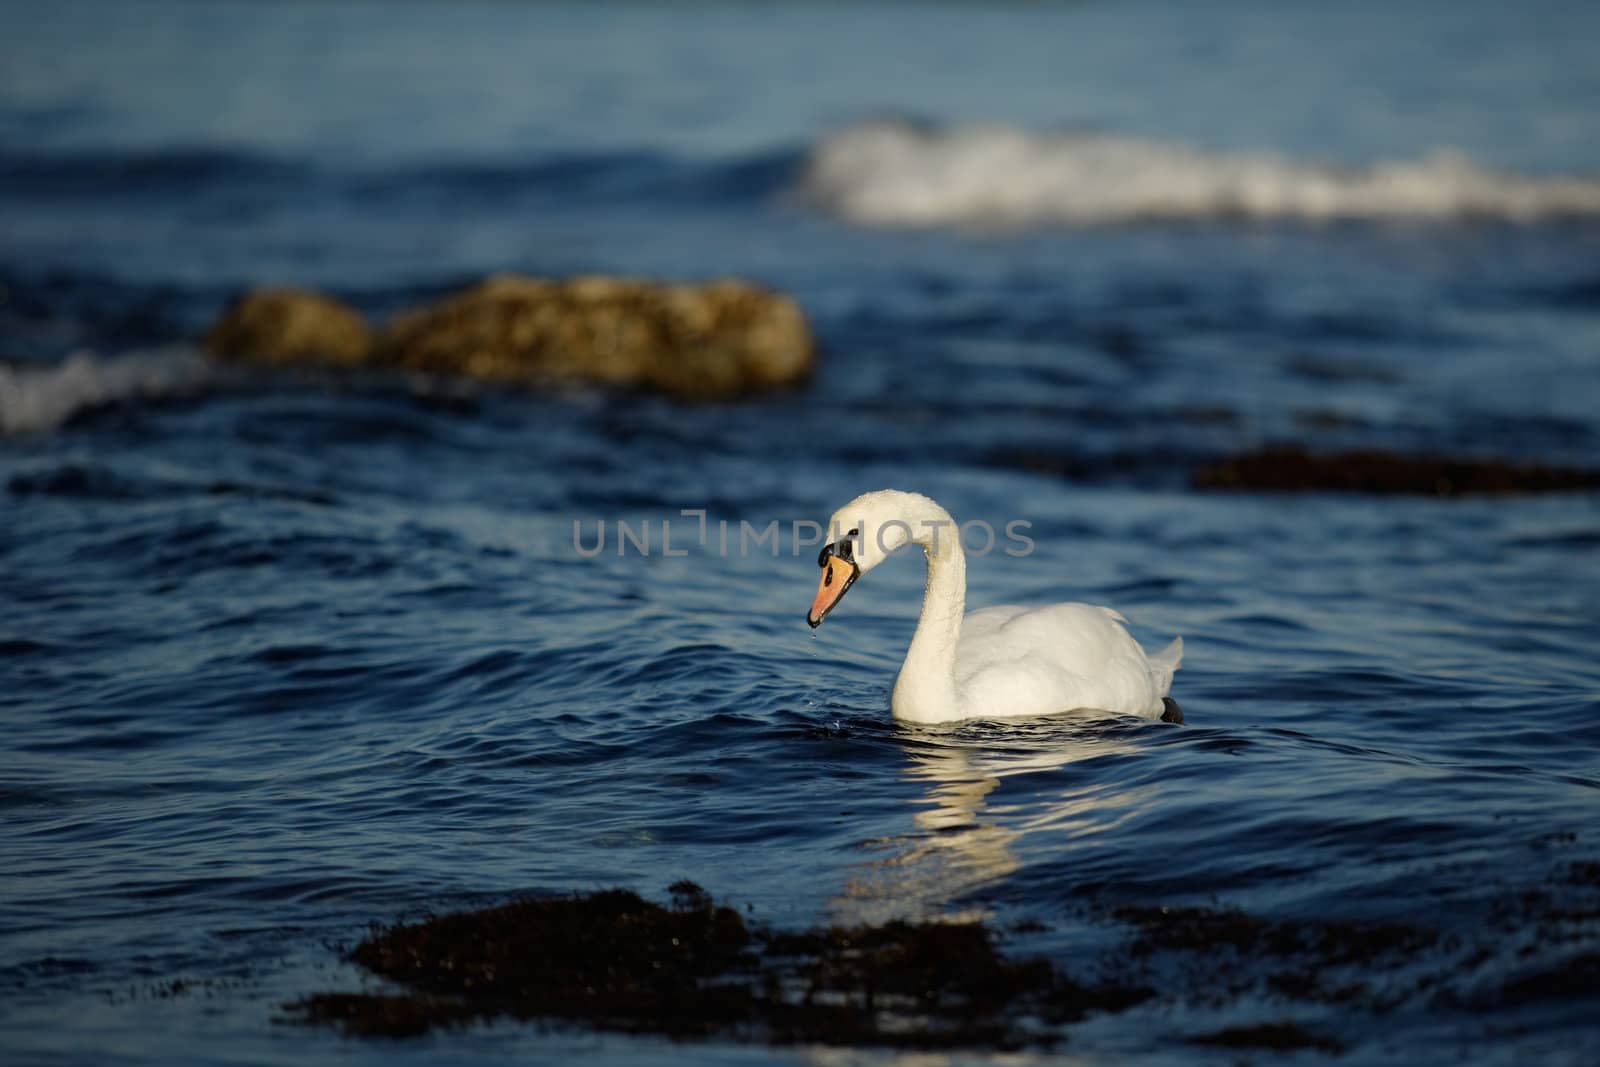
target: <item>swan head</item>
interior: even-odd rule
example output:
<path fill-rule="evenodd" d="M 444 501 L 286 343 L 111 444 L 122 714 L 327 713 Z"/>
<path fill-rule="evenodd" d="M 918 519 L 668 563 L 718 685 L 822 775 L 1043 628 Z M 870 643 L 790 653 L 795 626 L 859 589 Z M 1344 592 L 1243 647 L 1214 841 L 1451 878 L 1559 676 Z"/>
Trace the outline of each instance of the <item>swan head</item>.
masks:
<path fill-rule="evenodd" d="M 929 509 L 948 520 L 948 515 L 929 499 L 918 494 L 883 489 L 857 497 L 834 513 L 826 528 L 829 540 L 821 550 L 817 561 L 822 572 L 816 596 L 807 616 L 807 623 L 815 629 L 860 576 L 866 573 L 913 540 L 914 524 L 921 520 L 925 526 Z"/>

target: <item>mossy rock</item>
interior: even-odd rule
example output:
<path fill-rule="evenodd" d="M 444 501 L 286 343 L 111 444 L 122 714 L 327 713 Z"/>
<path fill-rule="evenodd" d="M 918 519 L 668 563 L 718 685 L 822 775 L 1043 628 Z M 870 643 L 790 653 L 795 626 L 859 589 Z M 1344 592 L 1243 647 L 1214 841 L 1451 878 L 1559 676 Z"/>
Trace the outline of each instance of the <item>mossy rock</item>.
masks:
<path fill-rule="evenodd" d="M 373 339 L 357 313 L 336 301 L 310 292 L 276 289 L 253 291 L 228 309 L 207 336 L 207 348 L 219 355 L 279 365 L 300 363 L 391 368 L 514 384 L 586 383 L 656 392 L 684 400 L 726 399 L 791 386 L 806 379 L 815 353 L 806 319 L 792 298 L 743 281 L 723 280 L 700 285 L 681 285 L 590 275 L 559 281 L 509 275 L 493 277 L 449 297 L 401 314 Z"/>
<path fill-rule="evenodd" d="M 593 276 L 555 282 L 519 276 L 497 276 L 430 306 L 400 316 L 382 333 L 377 361 L 414 370 L 462 375 L 502 382 L 588 382 L 653 391 L 690 400 L 722 399 L 792 385 L 806 378 L 812 364 L 812 343 L 805 319 L 792 299 L 745 282 L 728 279 L 699 286 L 662 284 L 630 279 Z"/>
<path fill-rule="evenodd" d="M 205 348 L 219 357 L 276 365 L 315 364 L 359 366 L 369 361 L 373 347 L 373 334 L 361 314 L 340 300 L 310 291 L 292 288 L 263 288 L 252 290 L 228 307 L 205 336 Z"/>

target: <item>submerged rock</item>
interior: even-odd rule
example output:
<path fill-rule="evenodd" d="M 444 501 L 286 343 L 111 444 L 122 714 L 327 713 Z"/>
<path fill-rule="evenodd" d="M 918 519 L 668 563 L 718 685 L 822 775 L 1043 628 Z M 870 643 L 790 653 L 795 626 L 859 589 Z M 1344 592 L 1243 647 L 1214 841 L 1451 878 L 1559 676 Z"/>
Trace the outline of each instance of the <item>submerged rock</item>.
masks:
<path fill-rule="evenodd" d="M 208 335 L 208 347 L 220 354 L 275 363 L 303 362 L 368 365 L 518 384 L 584 382 L 654 391 L 690 401 L 723 399 L 797 384 L 810 373 L 814 349 L 806 320 L 793 299 L 746 282 L 728 279 L 695 286 L 596 276 L 554 281 L 510 275 L 494 277 L 435 303 L 401 314 L 371 343 L 356 344 L 348 318 L 323 329 L 317 314 L 347 308 L 313 294 L 274 290 L 251 294 L 228 311 Z"/>
<path fill-rule="evenodd" d="M 1600 470 L 1515 463 L 1496 459 L 1466 459 L 1404 454 L 1372 449 L 1315 455 L 1298 446 L 1274 446 L 1231 456 L 1195 470 L 1192 481 L 1200 489 L 1292 491 L 1335 491 L 1451 497 L 1469 495 L 1552 492 L 1600 488 Z"/>
<path fill-rule="evenodd" d="M 316 363 L 355 367 L 368 361 L 374 344 L 371 331 L 360 313 L 337 299 L 310 291 L 291 288 L 263 288 L 250 291 L 227 308 L 205 336 L 205 347 L 214 355 L 276 365 Z"/>

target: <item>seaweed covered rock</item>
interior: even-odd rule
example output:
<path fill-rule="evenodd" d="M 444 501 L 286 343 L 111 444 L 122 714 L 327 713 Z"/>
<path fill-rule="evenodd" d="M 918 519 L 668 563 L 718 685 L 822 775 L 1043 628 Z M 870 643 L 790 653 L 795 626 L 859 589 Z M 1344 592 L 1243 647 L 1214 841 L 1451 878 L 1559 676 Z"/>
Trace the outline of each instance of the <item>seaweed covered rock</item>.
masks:
<path fill-rule="evenodd" d="M 480 1019 L 564 1020 L 610 1030 L 687 1037 L 718 1035 L 791 1043 L 932 1048 L 973 1047 L 1010 1048 L 1051 1044 L 1060 1036 L 1055 1027 L 1092 1013 L 1124 1011 L 1153 995 L 1151 989 L 1113 984 L 1084 985 L 1059 972 L 1044 958 L 1012 960 L 1000 953 L 988 928 L 975 924 L 889 922 L 880 926 L 832 927 L 783 934 L 752 924 L 690 882 L 673 885 L 673 904 L 665 907 L 619 889 L 561 898 L 533 899 L 378 929 L 348 955 L 352 961 L 399 986 L 398 993 L 318 993 L 288 1005 L 290 1019 L 335 1025 L 357 1036 L 405 1036 Z"/>
<path fill-rule="evenodd" d="M 657 392 L 685 400 L 719 400 L 789 386 L 802 381 L 812 369 L 813 347 L 807 322 L 793 299 L 746 282 L 728 279 L 695 286 L 596 276 L 557 281 L 509 275 L 493 277 L 442 300 L 402 313 L 375 337 L 357 312 L 332 298 L 290 288 L 252 291 L 228 308 L 208 333 L 206 347 L 219 356 L 277 365 L 300 364 L 388 368 L 514 384 L 589 383 Z"/>
<path fill-rule="evenodd" d="M 790 385 L 804 379 L 812 364 L 812 344 L 806 322 L 797 305 L 787 297 L 741 281 L 723 280 L 700 286 L 660 284 L 638 280 L 591 276 L 556 282 L 517 276 L 498 276 L 442 301 L 398 317 L 383 334 L 377 351 L 378 362 L 420 371 L 463 375 L 503 382 L 588 382 L 652 390 L 685 399 L 719 399 Z"/>
<path fill-rule="evenodd" d="M 353 366 L 368 362 L 374 344 L 371 331 L 360 313 L 339 300 L 314 292 L 292 288 L 263 288 L 250 291 L 227 308 L 205 337 L 206 348 L 214 355 L 276 365 L 312 363 Z"/>
<path fill-rule="evenodd" d="M 1186 1045 L 1247 1052 L 1312 1050 L 1334 1055 L 1383 1034 L 1397 1011 L 1442 1012 L 1436 1020 L 1459 1026 L 1464 1010 L 1483 1017 L 1532 1004 L 1567 1013 L 1592 1000 L 1600 965 L 1600 860 L 1576 855 L 1551 863 L 1535 882 L 1495 886 L 1446 926 L 1418 923 L 1404 899 L 1390 916 L 1259 914 L 1220 903 L 1129 901 L 1119 888 L 1081 887 L 1089 903 L 1083 919 L 1117 932 L 1101 949 L 1075 950 L 1070 974 L 1049 958 L 1001 952 L 1004 937 L 984 922 L 896 921 L 777 930 L 746 917 L 686 880 L 670 886 L 671 903 L 657 904 L 624 889 L 518 901 L 373 929 L 346 957 L 388 984 L 376 990 L 316 992 L 284 1005 L 279 1021 L 328 1025 L 361 1037 L 403 1037 L 496 1019 L 577 1025 L 607 1031 L 849 1047 L 1011 1050 L 1057 1046 L 1081 1020 L 1130 1012 L 1122 1026 Z M 1008 928 L 1014 934 L 1048 929 L 1029 919 Z M 1091 947 L 1099 936 L 1071 940 Z"/>
<path fill-rule="evenodd" d="M 395 926 L 360 943 L 351 955 L 352 961 L 426 995 L 428 1004 L 447 1005 L 445 1019 L 453 1019 L 463 1001 L 482 1013 L 597 1021 L 619 1029 L 643 1029 L 688 1035 L 743 1021 L 749 1014 L 748 995 L 736 987 L 721 988 L 707 980 L 754 970 L 749 934 L 737 912 L 696 896 L 668 909 L 624 890 L 609 890 L 578 897 L 522 900 L 480 911 L 454 913 L 415 924 Z"/>

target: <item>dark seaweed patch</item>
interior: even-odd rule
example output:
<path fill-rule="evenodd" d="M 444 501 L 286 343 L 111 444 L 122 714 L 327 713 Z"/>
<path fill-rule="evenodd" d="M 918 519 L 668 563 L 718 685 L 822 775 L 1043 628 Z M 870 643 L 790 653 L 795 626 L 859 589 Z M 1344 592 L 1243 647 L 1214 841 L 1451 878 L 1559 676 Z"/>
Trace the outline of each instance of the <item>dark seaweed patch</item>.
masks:
<path fill-rule="evenodd" d="M 1129 964 L 1157 973 L 1176 966 L 1185 970 L 1189 1001 L 1222 1007 L 1247 994 L 1384 1013 L 1415 994 L 1419 987 L 1403 973 L 1434 949 L 1453 959 L 1460 945 L 1430 929 L 1403 923 L 1336 920 L 1271 920 L 1234 909 L 1178 906 L 1125 906 L 1112 910 L 1112 917 L 1134 928 L 1125 950 Z M 1437 979 L 1423 978 L 1423 987 L 1437 984 Z"/>
<path fill-rule="evenodd" d="M 1568 998 L 1591 1002 L 1596 989 L 1600 989 L 1600 953 L 1588 952 L 1565 959 L 1554 965 L 1523 974 L 1504 983 L 1499 991 L 1502 1004 L 1513 1005 L 1530 1001 Z"/>
<path fill-rule="evenodd" d="M 672 905 L 663 907 L 622 889 L 554 899 L 534 899 L 377 929 L 350 953 L 351 960 L 405 988 L 402 994 L 317 994 L 289 1005 L 290 1018 L 339 1026 L 352 1035 L 400 1037 L 488 1018 L 563 1020 L 609 1030 L 656 1033 L 681 1038 L 715 1034 L 760 1038 L 779 1043 L 817 1042 L 860 1046 L 1017 1048 L 1059 1040 L 1051 1024 L 1075 1021 L 1094 1011 L 1121 1011 L 1154 996 L 1150 989 L 1113 982 L 1091 986 L 1068 978 L 1043 958 L 1009 960 L 998 951 L 993 935 L 981 924 L 891 922 L 878 926 L 832 927 L 783 934 L 747 924 L 735 910 L 715 903 L 693 882 L 672 885 Z"/>
<path fill-rule="evenodd" d="M 289 1005 L 291 1020 L 336 1025 L 352 1035 L 401 1037 L 496 1018 L 554 1022 L 622 1032 L 868 1047 L 1016 1049 L 1056 1045 L 1069 1026 L 1094 1013 L 1119 1013 L 1147 1003 L 1233 1010 L 1242 1003 L 1319 1006 L 1336 1026 L 1355 1014 L 1380 1015 L 1399 1009 L 1476 1013 L 1538 1001 L 1569 1002 L 1600 985 L 1600 957 L 1593 945 L 1600 914 L 1600 864 L 1585 857 L 1559 862 L 1534 886 L 1503 887 L 1486 899 L 1471 930 L 1447 934 L 1409 922 L 1265 917 L 1229 907 L 1088 904 L 1089 916 L 1125 931 L 1120 946 L 1063 970 L 1047 958 L 1003 955 L 995 934 L 982 923 L 904 922 L 777 931 L 749 921 L 689 881 L 674 883 L 666 906 L 621 889 L 553 899 L 534 899 L 375 929 L 348 957 L 399 987 L 383 993 L 320 993 Z M 1218 1047 L 1343 1052 L 1341 1038 L 1272 1018 L 1208 1032 L 1172 1034 L 1175 1040 Z M 1036 919 L 1013 924 L 1012 933 L 1039 932 Z"/>
<path fill-rule="evenodd" d="M 1291 1020 L 1231 1027 L 1189 1037 L 1190 1043 L 1230 1048 L 1252 1048 L 1285 1051 L 1312 1049 L 1333 1053 L 1341 1052 L 1344 1046 L 1335 1039 L 1310 1031 L 1300 1024 Z"/>
<path fill-rule="evenodd" d="M 1358 450 L 1318 455 L 1297 446 L 1275 446 L 1230 456 L 1194 470 L 1191 481 L 1196 488 L 1216 490 L 1323 491 L 1422 495 L 1443 497 L 1569 491 L 1600 488 L 1600 470 L 1517 463 L 1498 459 L 1470 459 L 1405 454 L 1379 450 Z"/>
<path fill-rule="evenodd" d="M 389 995 L 350 993 L 325 993 L 314 995 L 288 1006 L 295 1016 L 308 1021 L 338 1025 L 348 1036 L 404 1038 L 420 1036 L 435 1028 L 462 1024 L 487 1017 L 482 1008 L 459 1000 L 408 994 Z"/>
<path fill-rule="evenodd" d="M 1361 923 L 1345 921 L 1273 922 L 1237 910 L 1194 907 L 1124 907 L 1116 909 L 1113 916 L 1136 927 L 1138 932 L 1129 949 L 1136 955 L 1144 955 L 1159 949 L 1204 952 L 1227 946 L 1240 953 L 1274 956 L 1308 956 L 1327 966 L 1367 964 L 1392 953 L 1413 953 L 1430 946 L 1438 939 L 1433 932 L 1417 927 L 1392 923 Z"/>

